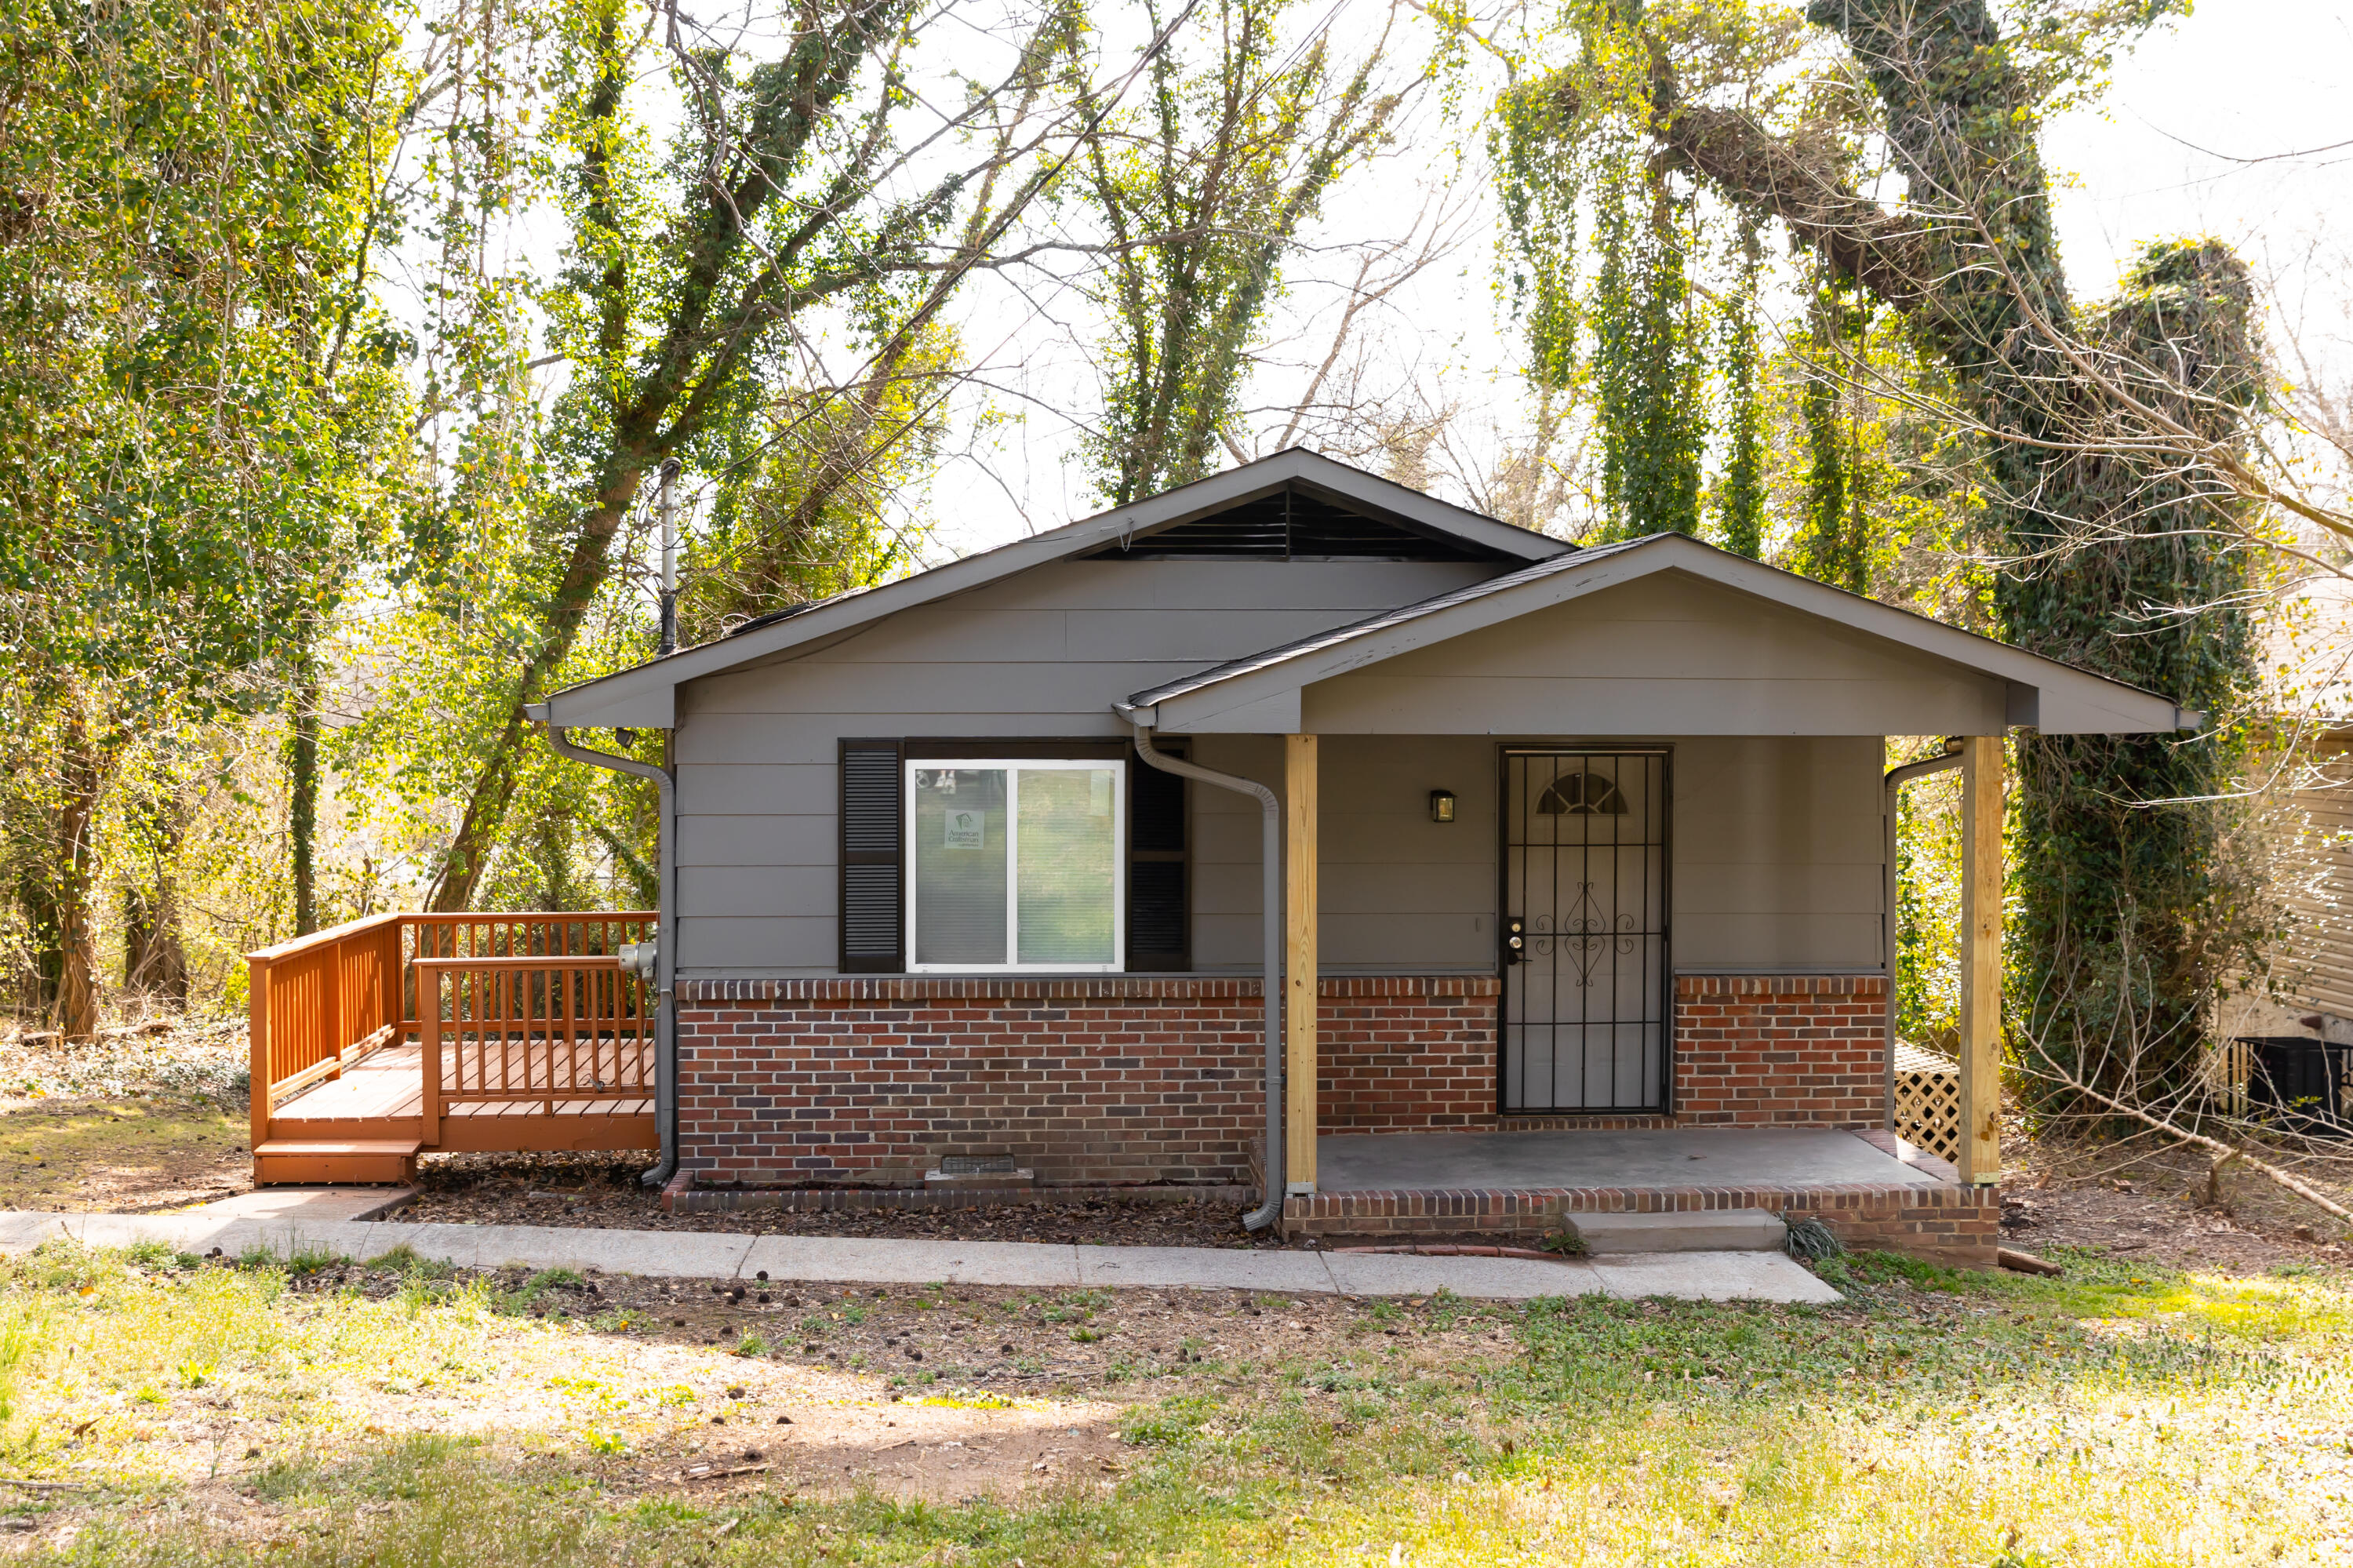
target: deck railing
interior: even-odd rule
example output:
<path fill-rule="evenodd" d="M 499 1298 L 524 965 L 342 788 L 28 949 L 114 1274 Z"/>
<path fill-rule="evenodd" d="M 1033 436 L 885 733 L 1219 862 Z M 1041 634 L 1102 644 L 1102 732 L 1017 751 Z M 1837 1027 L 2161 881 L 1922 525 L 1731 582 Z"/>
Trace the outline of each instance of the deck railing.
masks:
<path fill-rule="evenodd" d="M 253 1141 L 265 1142 L 274 1107 L 316 1081 L 340 1075 L 343 1069 L 376 1049 L 419 1034 L 417 965 L 419 959 L 579 958 L 610 959 L 623 943 L 650 937 L 657 918 L 650 911 L 607 913 L 386 914 L 356 920 L 248 955 L 249 1033 Z"/>
<path fill-rule="evenodd" d="M 423 1012 L 424 1141 L 437 1143 L 445 1108 L 464 1103 L 536 1104 L 544 1114 L 556 1115 L 559 1105 L 646 1099 L 655 1092 L 652 1012 L 648 986 L 613 957 L 573 958 L 452 958 L 418 959 L 413 967 Z"/>

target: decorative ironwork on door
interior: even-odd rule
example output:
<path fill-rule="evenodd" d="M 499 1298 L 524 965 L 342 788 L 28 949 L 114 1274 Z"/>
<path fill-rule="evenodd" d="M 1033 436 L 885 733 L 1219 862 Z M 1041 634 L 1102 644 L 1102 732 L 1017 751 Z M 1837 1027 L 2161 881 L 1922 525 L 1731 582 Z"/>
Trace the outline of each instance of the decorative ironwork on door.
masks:
<path fill-rule="evenodd" d="M 1504 965 L 1500 1107 L 1505 1114 L 1663 1110 L 1668 1029 L 1667 754 L 1662 751 L 1546 751 L 1508 749 L 1502 758 L 1502 874 Z"/>

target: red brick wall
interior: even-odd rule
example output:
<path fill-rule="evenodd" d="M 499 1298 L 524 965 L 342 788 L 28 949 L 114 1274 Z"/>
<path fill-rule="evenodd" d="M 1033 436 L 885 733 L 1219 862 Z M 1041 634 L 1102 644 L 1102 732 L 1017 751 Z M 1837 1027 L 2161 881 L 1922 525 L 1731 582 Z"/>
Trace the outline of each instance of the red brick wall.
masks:
<path fill-rule="evenodd" d="M 1383 977 L 1323 980 L 1318 990 L 1318 1109 L 1321 1132 L 1483 1130 L 1496 1126 L 1498 981 L 1493 977 Z"/>
<path fill-rule="evenodd" d="M 691 982 L 681 990 L 679 1059 L 681 1164 L 702 1181 L 756 1182 L 916 1181 L 942 1153 L 1007 1153 L 1052 1182 L 1246 1181 L 1246 1142 L 1262 1120 L 1259 986 L 1255 980 L 1119 978 L 1097 980 L 922 979 Z"/>
<path fill-rule="evenodd" d="M 1257 980 L 1131 977 L 1061 980 L 906 978 L 689 982 L 680 988 L 681 1120 L 683 1166 L 702 1180 L 754 1183 L 913 1182 L 944 1153 L 1007 1153 L 1050 1182 L 1247 1182 L 1249 1147 L 1262 1125 Z M 1676 1121 L 1704 1124 L 1878 1126 L 1884 1118 L 1883 981 L 1877 977 L 1684 977 L 1677 981 Z M 1492 976 L 1326 978 L 1321 984 L 1319 1116 L 1325 1133 L 1656 1124 L 1661 1118 L 1497 1118 L 1494 1027 L 1500 983 Z"/>
<path fill-rule="evenodd" d="M 1886 980 L 1880 976 L 1680 976 L 1676 978 L 1674 1118 L 1682 1125 L 1882 1127 L 1886 1123 Z"/>

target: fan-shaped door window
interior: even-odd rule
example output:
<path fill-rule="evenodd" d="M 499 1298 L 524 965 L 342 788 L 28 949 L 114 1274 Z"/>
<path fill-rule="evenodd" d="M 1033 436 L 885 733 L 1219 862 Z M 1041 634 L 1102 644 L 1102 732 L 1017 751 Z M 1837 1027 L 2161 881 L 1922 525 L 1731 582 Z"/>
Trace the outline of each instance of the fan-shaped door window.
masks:
<path fill-rule="evenodd" d="M 1535 810 L 1545 815 L 1623 815 L 1628 811 L 1628 803 L 1617 782 L 1592 771 L 1576 771 L 1564 774 L 1546 787 Z"/>

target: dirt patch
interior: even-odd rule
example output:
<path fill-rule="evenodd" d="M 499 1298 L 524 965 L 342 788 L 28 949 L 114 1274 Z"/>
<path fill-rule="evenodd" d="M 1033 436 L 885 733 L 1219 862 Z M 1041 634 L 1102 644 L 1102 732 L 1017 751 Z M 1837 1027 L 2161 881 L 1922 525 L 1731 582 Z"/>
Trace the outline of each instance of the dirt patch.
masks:
<path fill-rule="evenodd" d="M 747 1278 L 736 1285 L 596 1273 L 423 1270 L 397 1260 L 330 1265 L 290 1276 L 278 1314 L 293 1323 L 372 1303 L 428 1314 L 416 1327 L 430 1346 L 407 1361 L 323 1358 L 296 1404 L 332 1419 L 298 1426 L 257 1387 L 164 1378 L 134 1398 L 82 1388 L 89 1407 L 48 1413 L 73 1433 L 63 1446 L 102 1471 L 116 1455 L 196 1487 L 216 1477 L 241 1512 L 301 1489 L 300 1472 L 344 1461 L 370 1441 L 430 1433 L 563 1456 L 567 1470 L 616 1496 L 784 1491 L 820 1498 L 863 1492 L 938 1502 L 1117 1482 L 1134 1452 L 1122 1425 L 1138 1404 L 1254 1381 L 1283 1364 L 1377 1355 L 1398 1372 L 1439 1372 L 1509 1343 L 1506 1316 L 1449 1299 L 1376 1304 L 1206 1290 L 1025 1290 L 1001 1287 L 795 1287 Z M 215 1257 L 174 1265 L 180 1277 L 235 1266 Z"/>
<path fill-rule="evenodd" d="M 209 1101 L 44 1099 L 0 1108 L 0 1210 L 73 1210 L 131 1213 L 164 1209 L 225 1197 L 249 1189 L 252 1180 L 247 1118 Z"/>
<path fill-rule="evenodd" d="M 2004 1240 L 2031 1253 L 2056 1246 L 2091 1247 L 2187 1269 L 2252 1276 L 2295 1265 L 2353 1270 L 2353 1236 L 2329 1215 L 2251 1171 L 2225 1171 L 2217 1203 L 2210 1188 L 2208 1160 L 2200 1153 L 2144 1139 L 2105 1143 L 2036 1143 L 2005 1139 Z M 2342 1201 L 2349 1195 L 2337 1188 L 2347 1171 L 2345 1156 L 2291 1156 L 2297 1175 Z"/>
<path fill-rule="evenodd" d="M 984 1240 L 1076 1245 L 1151 1245 L 1270 1249 L 1284 1245 L 1277 1238 L 1251 1238 L 1240 1223 L 1250 1206 L 1227 1201 L 1196 1202 L 1095 1197 L 952 1209 L 808 1212 L 754 1207 L 714 1213 L 670 1214 L 660 1211 L 658 1194 L 639 1185 L 643 1157 L 452 1155 L 420 1160 L 417 1199 L 392 1218 L 404 1222 L 543 1225 L 870 1238 Z"/>

